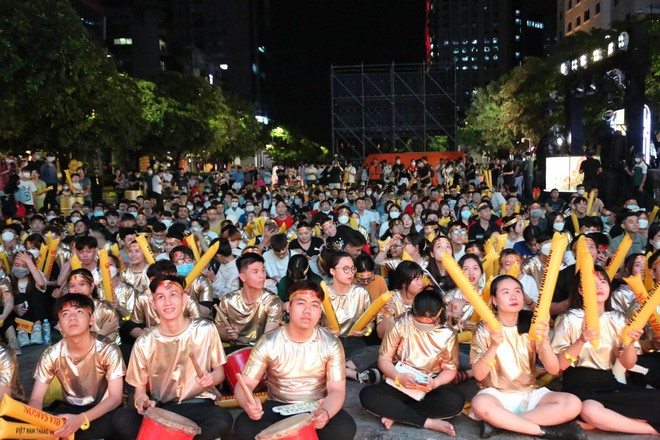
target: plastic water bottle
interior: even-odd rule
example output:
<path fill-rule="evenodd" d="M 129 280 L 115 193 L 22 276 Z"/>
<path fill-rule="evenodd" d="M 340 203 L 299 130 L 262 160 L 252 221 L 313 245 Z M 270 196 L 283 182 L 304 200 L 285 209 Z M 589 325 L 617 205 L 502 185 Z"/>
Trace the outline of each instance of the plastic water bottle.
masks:
<path fill-rule="evenodd" d="M 50 345 L 52 341 L 51 336 L 51 326 L 48 320 L 49 319 L 45 319 L 44 318 L 42 332 L 43 330 L 43 340 L 44 344 L 49 345 Z"/>

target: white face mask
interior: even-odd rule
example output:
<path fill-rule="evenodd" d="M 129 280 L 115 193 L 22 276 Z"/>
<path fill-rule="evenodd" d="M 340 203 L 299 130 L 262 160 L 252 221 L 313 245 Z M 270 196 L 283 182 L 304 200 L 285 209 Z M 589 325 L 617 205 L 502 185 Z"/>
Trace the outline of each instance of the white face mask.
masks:
<path fill-rule="evenodd" d="M 341 224 L 347 224 L 349 221 L 349 216 L 345 215 L 343 215 L 338 217 L 338 222 Z"/>
<path fill-rule="evenodd" d="M 399 218 L 400 214 L 401 213 L 397 211 L 393 211 L 389 213 L 390 218 L 395 219 Z"/>
<path fill-rule="evenodd" d="M 172 224 L 172 220 L 168 219 L 163 219 L 161 222 L 167 227 L 165 228 L 169 228 Z"/>
<path fill-rule="evenodd" d="M 652 242 L 653 247 L 657 250 L 658 249 L 660 249 L 660 240 Z"/>
<path fill-rule="evenodd" d="M 645 229 L 648 228 L 649 224 L 649 221 L 646 219 L 640 218 L 638 221 L 640 230 L 641 229 Z"/>
<path fill-rule="evenodd" d="M 29 249 L 26 251 L 33 255 L 34 258 L 37 259 L 38 259 L 40 253 L 39 250 L 35 249 Z"/>
<path fill-rule="evenodd" d="M 238 207 L 238 202 L 231 202 L 230 205 L 233 209 L 234 207 L 234 209 Z"/>
<path fill-rule="evenodd" d="M 626 209 L 630 210 L 631 211 L 635 212 L 639 210 L 639 206 L 638 205 L 630 204 L 628 205 L 626 205 Z"/>
<path fill-rule="evenodd" d="M 550 242 L 543 244 L 541 248 L 541 253 L 546 256 L 549 256 L 551 248 L 551 242 Z"/>
<path fill-rule="evenodd" d="M 252 205 L 247 205 L 245 208 L 246 212 L 253 212 L 254 210 L 254 206 Z"/>
<path fill-rule="evenodd" d="M 116 267 L 112 266 L 110 266 L 109 269 L 111 278 L 114 278 L 118 273 L 118 269 Z"/>
<path fill-rule="evenodd" d="M 78 217 L 71 217 L 71 223 L 75 223 L 74 224 L 80 220 L 82 218 Z"/>
<path fill-rule="evenodd" d="M 29 172 L 25 172 L 21 174 L 23 175 L 22 176 L 25 178 L 30 178 L 31 174 Z"/>
<path fill-rule="evenodd" d="M 565 222 L 556 222 L 558 223 L 554 223 L 553 226 L 554 230 L 559 231 L 559 232 L 563 231 L 565 224 Z"/>
<path fill-rule="evenodd" d="M 6 231 L 4 232 L 3 232 L 1 236 L 3 241 L 6 242 L 10 242 L 14 239 L 15 235 L 12 232 Z"/>
<path fill-rule="evenodd" d="M 640 163 L 641 162 L 641 158 L 636 158 L 633 160 L 637 163 Z"/>

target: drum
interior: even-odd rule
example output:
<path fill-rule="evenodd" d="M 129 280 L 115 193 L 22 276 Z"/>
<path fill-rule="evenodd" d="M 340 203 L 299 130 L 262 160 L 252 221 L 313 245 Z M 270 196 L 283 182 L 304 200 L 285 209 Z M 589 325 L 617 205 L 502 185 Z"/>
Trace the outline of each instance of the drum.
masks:
<path fill-rule="evenodd" d="M 169 411 L 159 408 L 148 408 L 145 414 L 136 440 L 191 440 L 197 435 L 201 433 L 201 428 L 192 421 L 184 417 Z"/>
<path fill-rule="evenodd" d="M 224 366 L 225 375 L 226 379 L 229 384 L 233 392 L 237 384 L 236 373 L 242 373 L 246 365 L 252 349 L 250 346 L 231 353 L 227 356 L 227 362 Z"/>
<path fill-rule="evenodd" d="M 259 433 L 255 438 L 257 440 L 319 440 L 313 424 L 313 416 L 310 414 L 298 414 L 280 421 L 272 425 Z"/>

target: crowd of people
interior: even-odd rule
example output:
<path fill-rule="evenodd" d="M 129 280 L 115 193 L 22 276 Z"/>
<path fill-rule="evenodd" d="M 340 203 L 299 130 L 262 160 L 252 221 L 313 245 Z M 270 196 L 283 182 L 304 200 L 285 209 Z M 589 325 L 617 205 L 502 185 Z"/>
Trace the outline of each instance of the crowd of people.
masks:
<path fill-rule="evenodd" d="M 194 174 L 157 161 L 144 172 L 114 172 L 117 201 L 108 204 L 82 167 L 65 178 L 53 153 L 24 158 L 8 153 L 0 164 L 0 195 L 3 215 L 0 254 L 1 327 L 0 396 L 7 394 L 41 410 L 48 395 L 56 395 L 47 408 L 67 421 L 54 435 L 84 439 L 136 439 L 144 414 L 156 406 L 188 418 L 202 428 L 196 439 L 222 438 L 233 428 L 238 438 L 248 439 L 285 418 L 277 409 L 288 404 L 317 401 L 312 420 L 320 439 L 353 439 L 358 427 L 344 407 L 347 379 L 365 384 L 358 397 L 366 410 L 379 418 L 386 430 L 397 422 L 456 436 L 451 420 L 468 407 L 458 384 L 475 379 L 481 390 L 472 398 L 468 416 L 481 422 L 483 439 L 503 430 L 544 438 L 584 439 L 586 429 L 655 435 L 659 434 L 660 337 L 648 326 L 623 333 L 626 321 L 641 305 L 625 278 L 639 275 L 650 290 L 660 278 L 660 226 L 654 205 L 635 197 L 645 189 L 639 161 L 630 171 L 633 191 L 618 204 L 604 204 L 592 175 L 601 171 L 593 162 L 582 169 L 586 180 L 572 192 L 534 193 L 531 154 L 479 166 L 470 158 L 431 163 L 422 155 L 410 163 L 378 161 L 359 167 L 349 164 L 233 168 Z M 537 322 L 536 339 L 528 336 L 555 234 L 565 236 L 569 242 L 553 292 L 549 321 Z M 584 241 L 594 264 L 600 329 L 585 325 L 580 270 L 576 270 L 577 240 Z M 502 328 L 486 326 L 443 263 L 448 254 L 455 260 L 474 289 L 487 300 Z M 17 378 L 23 346 L 48 343 L 58 341 L 46 348 L 36 368 L 31 396 L 25 396 Z M 234 420 L 228 410 L 213 403 L 219 392 L 233 395 L 244 411 Z M 624 242 L 628 250 L 613 279 L 606 270 Z M 561 391 L 550 391 L 537 380 L 544 375 L 562 376 Z M 247 361 L 237 384 L 226 368 L 240 357 Z M 265 402 L 254 397 L 262 389 L 268 393 Z M 495 250 L 497 261 L 484 264 Z"/>

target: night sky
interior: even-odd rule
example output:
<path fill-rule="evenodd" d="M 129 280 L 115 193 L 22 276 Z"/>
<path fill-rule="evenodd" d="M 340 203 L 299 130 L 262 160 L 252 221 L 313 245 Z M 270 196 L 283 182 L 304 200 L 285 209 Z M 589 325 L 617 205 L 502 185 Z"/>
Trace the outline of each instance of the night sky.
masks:
<path fill-rule="evenodd" d="M 271 67 L 268 73 L 271 80 L 271 115 L 275 123 L 298 129 L 305 135 L 328 146 L 330 142 L 330 65 L 389 64 L 393 61 L 397 63 L 418 63 L 424 61 L 424 20 L 425 0 L 327 0 L 323 1 L 281 0 L 271 0 L 271 20 L 272 33 L 270 40 Z"/>

